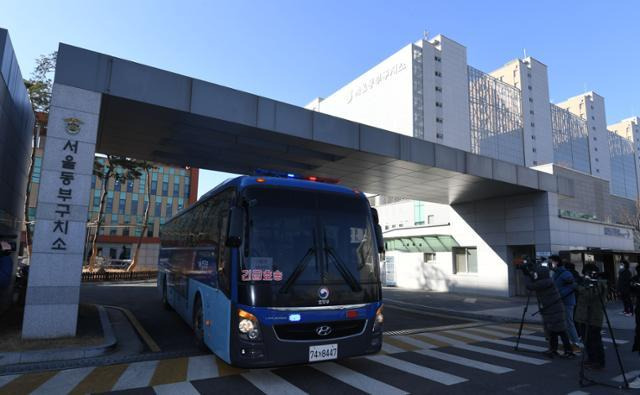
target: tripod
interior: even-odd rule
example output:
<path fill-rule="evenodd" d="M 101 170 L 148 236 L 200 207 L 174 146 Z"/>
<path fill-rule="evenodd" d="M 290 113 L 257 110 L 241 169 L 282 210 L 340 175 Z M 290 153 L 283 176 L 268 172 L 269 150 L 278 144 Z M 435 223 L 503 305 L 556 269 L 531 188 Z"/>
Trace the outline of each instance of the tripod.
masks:
<path fill-rule="evenodd" d="M 583 352 L 579 374 L 579 383 L 581 387 L 596 385 L 601 385 L 607 387 L 618 389 L 626 389 L 630 387 L 627 379 L 621 359 L 618 347 L 605 305 L 602 298 L 602 293 L 599 284 L 595 284 L 595 288 L 601 308 L 602 308 L 607 325 L 608 330 L 612 340 L 616 354 L 617 360 L 623 380 L 623 384 L 619 385 L 612 385 L 607 383 L 599 382 L 585 376 L 585 359 L 586 349 L 590 344 L 589 335 L 591 327 L 590 323 L 592 312 L 590 308 L 587 318 L 587 322 L 585 326 L 584 340 L 585 348 Z"/>
<path fill-rule="evenodd" d="M 524 322 L 526 314 L 527 313 L 530 301 L 531 294 L 532 290 L 528 290 L 526 303 L 523 310 L 521 319 L 519 327 L 517 339 L 516 344 L 514 348 L 515 351 L 519 351 L 519 345 L 521 338 Z"/>

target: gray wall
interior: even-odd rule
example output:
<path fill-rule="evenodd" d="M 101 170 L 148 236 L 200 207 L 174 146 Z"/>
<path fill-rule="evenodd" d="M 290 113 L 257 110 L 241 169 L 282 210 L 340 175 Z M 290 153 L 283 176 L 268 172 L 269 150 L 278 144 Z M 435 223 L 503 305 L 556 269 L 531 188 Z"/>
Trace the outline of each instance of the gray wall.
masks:
<path fill-rule="evenodd" d="M 19 245 L 21 222 L 23 218 L 25 193 L 28 173 L 28 166 L 30 158 L 31 139 L 35 118 L 7 30 L 0 29 L 0 240 L 11 241 Z M 6 291 L 0 295 L 0 307 L 6 302 L 8 295 Z M 16 263 L 16 254 L 13 254 L 14 264 Z"/>

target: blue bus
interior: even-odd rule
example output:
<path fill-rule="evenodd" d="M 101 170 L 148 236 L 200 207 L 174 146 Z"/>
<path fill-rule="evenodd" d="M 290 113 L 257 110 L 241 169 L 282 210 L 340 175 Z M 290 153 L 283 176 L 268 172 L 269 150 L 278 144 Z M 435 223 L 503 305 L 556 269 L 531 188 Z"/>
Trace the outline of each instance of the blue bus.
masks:
<path fill-rule="evenodd" d="M 315 177 L 301 178 L 292 174 L 283 176 L 242 176 L 226 181 L 206 194 L 191 207 L 178 214 L 162 226 L 158 279 L 158 287 L 165 307 L 175 310 L 193 329 L 198 345 L 208 348 L 227 363 L 242 367 L 266 367 L 328 360 L 379 352 L 382 344 L 382 310 L 379 253 L 383 252 L 382 236 L 377 216 L 363 193 L 346 187 L 323 182 Z"/>

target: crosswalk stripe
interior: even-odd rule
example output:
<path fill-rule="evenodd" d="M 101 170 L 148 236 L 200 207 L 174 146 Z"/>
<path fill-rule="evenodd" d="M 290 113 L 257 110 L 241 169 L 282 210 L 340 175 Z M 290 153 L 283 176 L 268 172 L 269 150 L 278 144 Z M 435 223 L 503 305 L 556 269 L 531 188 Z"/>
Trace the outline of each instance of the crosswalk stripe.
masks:
<path fill-rule="evenodd" d="M 430 349 L 415 350 L 415 352 L 426 356 L 469 367 L 497 374 L 501 374 L 513 371 L 513 369 L 467 358 Z"/>
<path fill-rule="evenodd" d="M 450 346 L 461 349 L 474 352 L 493 356 L 505 359 L 537 365 L 547 364 L 550 361 L 515 354 L 482 347 L 467 344 L 461 341 L 451 339 L 445 336 L 431 333 L 424 333 L 420 335 L 449 343 Z"/>
<path fill-rule="evenodd" d="M 154 392 L 158 395 L 172 395 L 176 394 L 185 395 L 200 395 L 200 392 L 188 381 L 183 381 L 174 383 L 159 385 L 153 387 Z"/>
<path fill-rule="evenodd" d="M 393 395 L 408 394 L 402 390 L 345 367 L 332 362 L 323 363 L 310 365 L 311 367 L 320 371 L 323 373 L 354 387 L 362 390 L 366 392 L 384 395 Z"/>
<path fill-rule="evenodd" d="M 485 342 L 507 346 L 512 347 L 516 347 L 516 342 L 497 339 L 493 339 L 488 337 L 482 336 L 477 335 L 462 331 L 456 331 L 461 336 L 466 337 L 473 340 Z M 531 345 L 519 343 L 518 347 L 526 350 L 542 352 L 547 350 L 547 348 Z"/>
<path fill-rule="evenodd" d="M 397 336 L 398 339 L 413 346 L 418 348 L 419 349 L 427 349 L 436 348 L 437 346 L 428 342 L 421 340 L 408 336 Z"/>
<path fill-rule="evenodd" d="M 385 341 L 383 341 L 382 346 L 382 351 L 388 354 L 400 353 L 406 351 L 402 349 L 389 344 Z"/>
<path fill-rule="evenodd" d="M 467 379 L 444 372 L 418 365 L 385 355 L 372 355 L 365 358 L 411 374 L 446 385 L 452 385 L 467 381 Z"/>
<path fill-rule="evenodd" d="M 217 367 L 218 373 L 220 377 L 240 374 L 246 371 L 246 369 L 238 368 L 232 366 L 226 363 L 226 362 L 219 358 L 215 357 L 215 362 Z"/>
<path fill-rule="evenodd" d="M 472 328 L 468 328 L 465 330 L 477 333 L 487 335 L 497 336 L 501 338 L 512 337 L 517 337 L 518 331 L 512 332 L 502 332 L 496 329 L 487 329 L 476 327 Z M 522 335 L 527 335 L 535 332 L 527 331 L 523 330 Z"/>
<path fill-rule="evenodd" d="M 398 338 L 394 336 L 395 337 L 389 336 L 385 336 L 382 343 L 386 343 L 406 351 L 412 351 L 416 348 L 415 347 L 402 341 L 398 340 Z"/>
<path fill-rule="evenodd" d="M 517 334 L 519 331 L 519 325 L 513 327 L 509 324 L 505 325 L 489 325 L 485 326 L 486 328 L 495 329 L 499 331 L 508 332 Z M 522 333 L 526 333 L 528 334 L 536 332 L 537 330 L 531 328 L 523 327 L 523 329 Z"/>
<path fill-rule="evenodd" d="M 71 394 L 82 394 L 104 392 L 110 391 L 119 378 L 126 369 L 128 365 L 124 364 L 119 365 L 101 366 L 97 367 L 92 371 L 81 381 L 78 384 L 71 392 Z"/>
<path fill-rule="evenodd" d="M 640 374 L 640 370 L 632 370 L 634 371 L 625 372 L 625 375 L 628 381 L 631 381 Z M 614 377 L 612 380 L 616 382 L 623 382 L 624 380 L 623 376 L 621 375 Z"/>
<path fill-rule="evenodd" d="M 521 338 L 534 341 L 538 341 L 547 342 L 547 341 L 544 336 L 534 335 L 522 335 Z M 613 343 L 613 339 L 606 337 L 602 337 L 602 341 L 606 343 Z M 621 339 L 616 339 L 616 343 L 619 344 L 625 344 L 629 343 L 629 341 Z"/>
<path fill-rule="evenodd" d="M 578 390 L 577 391 L 573 391 L 567 394 L 568 395 L 589 395 L 589 393 L 587 392 L 582 391 Z"/>
<path fill-rule="evenodd" d="M 203 356 L 190 357 L 188 361 L 187 378 L 189 381 L 216 377 L 219 375 L 217 366 L 214 355 L 201 355 Z"/>
<path fill-rule="evenodd" d="M 37 395 L 60 394 L 64 394 L 68 393 L 90 373 L 95 367 L 82 367 L 84 368 L 79 368 L 59 371 L 59 372 L 36 389 L 32 394 Z"/>
<path fill-rule="evenodd" d="M 307 394 L 305 392 L 269 370 L 252 370 L 248 372 L 242 373 L 242 376 L 261 391 L 268 395 L 278 395 L 282 394 L 287 395 L 292 395 Z"/>
<path fill-rule="evenodd" d="M 113 391 L 148 386 L 159 360 L 153 360 L 151 361 L 147 361 L 131 363 L 120 377 L 112 389 Z"/>
<path fill-rule="evenodd" d="M 149 385 L 154 386 L 165 384 L 180 382 L 186 380 L 188 358 L 174 358 L 172 359 L 160 360 L 157 365 Z"/>

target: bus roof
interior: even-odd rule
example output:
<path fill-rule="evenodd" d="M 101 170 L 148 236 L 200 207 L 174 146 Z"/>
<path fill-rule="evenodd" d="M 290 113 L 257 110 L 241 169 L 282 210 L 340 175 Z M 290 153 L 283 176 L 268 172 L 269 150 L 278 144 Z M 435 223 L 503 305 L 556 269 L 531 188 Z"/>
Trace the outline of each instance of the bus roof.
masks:
<path fill-rule="evenodd" d="M 196 206 L 230 186 L 236 187 L 240 191 L 251 186 L 274 186 L 305 189 L 318 191 L 338 193 L 353 196 L 355 193 L 359 198 L 367 199 L 363 192 L 339 185 L 298 179 L 276 177 L 260 176 L 250 176 L 244 175 L 233 178 L 230 178 L 224 181 L 200 197 L 197 202 L 188 208 L 172 216 L 167 222 L 169 222 L 175 218 L 186 213 Z M 258 181 L 259 179 L 264 181 Z"/>

